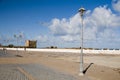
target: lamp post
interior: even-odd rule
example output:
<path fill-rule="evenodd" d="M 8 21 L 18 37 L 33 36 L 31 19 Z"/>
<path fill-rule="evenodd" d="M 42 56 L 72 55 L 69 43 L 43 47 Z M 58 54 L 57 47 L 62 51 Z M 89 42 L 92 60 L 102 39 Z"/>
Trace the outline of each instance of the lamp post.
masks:
<path fill-rule="evenodd" d="M 6 54 L 7 52 L 7 48 L 8 47 L 4 48 L 3 49 L 4 53 Z M 10 41 L 8 40 L 10 39 L 5 39 L 4 42 L 7 43 Z M 6 46 L 8 45 L 6 43 Z"/>
<path fill-rule="evenodd" d="M 83 8 L 80 8 L 79 11 L 81 18 L 81 48 L 80 61 L 80 71 L 79 75 L 82 76 L 84 75 L 83 70 L 84 70 L 83 65 L 83 17 L 85 11 L 87 11 Z"/>
<path fill-rule="evenodd" d="M 18 40 L 23 37 L 22 36 L 21 34 L 18 35 L 14 34 L 14 38 L 18 39 L 17 40 L 16 43 L 17 41 L 17 47 L 16 45 L 17 51 L 16 52 L 18 55 Z"/>

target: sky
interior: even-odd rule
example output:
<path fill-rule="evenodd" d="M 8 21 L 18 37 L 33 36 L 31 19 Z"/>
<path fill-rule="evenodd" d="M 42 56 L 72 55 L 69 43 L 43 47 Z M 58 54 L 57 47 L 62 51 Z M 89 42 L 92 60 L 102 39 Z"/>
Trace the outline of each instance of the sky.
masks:
<path fill-rule="evenodd" d="M 81 18 L 78 12 L 79 8 L 83 7 L 87 10 L 84 14 L 83 23 L 84 30 L 83 31 L 84 43 L 84 47 L 89 48 L 120 48 L 120 0 L 0 0 L 0 43 L 3 45 L 13 44 L 16 45 L 25 45 L 25 40 L 37 40 L 37 47 L 42 48 L 52 46 L 58 46 L 56 47 L 61 48 L 70 47 L 68 48 L 75 47 L 80 47 L 81 45 Z M 15 38 L 14 34 L 15 35 L 17 36 Z M 17 40 L 18 38 L 18 42 L 17 44 Z"/>

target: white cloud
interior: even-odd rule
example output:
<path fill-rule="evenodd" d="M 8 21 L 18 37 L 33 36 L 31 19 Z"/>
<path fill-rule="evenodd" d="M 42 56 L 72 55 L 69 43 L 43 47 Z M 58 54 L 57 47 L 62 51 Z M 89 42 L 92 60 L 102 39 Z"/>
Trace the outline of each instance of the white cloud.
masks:
<path fill-rule="evenodd" d="M 36 37 L 35 40 L 40 41 L 38 42 L 44 43 L 48 41 L 48 36 L 46 35 L 40 35 Z"/>
<path fill-rule="evenodd" d="M 120 22 L 120 16 L 118 16 L 112 13 L 111 9 L 107 8 L 107 6 L 103 6 L 102 8 L 101 6 L 96 8 L 95 8 L 93 12 L 90 17 L 90 20 L 91 18 L 95 26 L 100 27 L 116 27 L 120 26 L 119 20 Z"/>
<path fill-rule="evenodd" d="M 50 26 L 49 27 L 53 34 L 59 36 L 59 35 L 62 36 L 63 34 L 63 36 L 67 34 L 72 34 L 70 35 L 74 34 L 78 34 L 80 29 L 78 26 L 79 26 L 80 22 L 79 14 L 76 14 L 76 15 L 72 17 L 69 19 L 63 18 L 62 20 L 56 19 L 58 18 L 53 19 Z"/>
<path fill-rule="evenodd" d="M 77 14 L 72 17 L 68 19 L 65 18 L 61 19 L 62 20 L 56 18 L 51 21 L 51 25 L 49 27 L 54 36 L 54 37 L 53 41 L 59 45 L 57 46 L 64 47 L 66 47 L 64 46 L 69 47 L 71 45 L 73 46 L 77 44 L 74 44 L 74 45 L 70 43 L 73 43 L 80 40 L 80 34 L 79 36 L 80 32 L 80 18 L 79 14 Z"/>
<path fill-rule="evenodd" d="M 100 28 L 111 27 L 116 27 L 120 25 L 119 23 L 120 19 L 119 21 L 119 16 L 114 15 L 109 8 L 108 10 L 106 6 L 102 7 L 101 6 L 96 8 L 95 8 L 93 12 L 88 16 L 84 19 L 85 23 L 84 26 L 85 24 L 85 28 L 89 29 L 87 30 L 92 29 L 95 33 L 96 31 L 96 30 Z M 71 35 L 80 33 L 80 25 L 81 27 L 80 23 L 80 19 L 79 14 L 76 14 L 76 15 L 70 18 L 71 19 L 67 19 L 63 18 L 64 19 L 60 20 L 56 18 L 52 20 L 52 23 L 49 27 L 53 33 L 54 34 L 56 35 L 57 34 L 61 36 L 62 35 L 71 34 Z"/>
<path fill-rule="evenodd" d="M 80 40 L 80 36 L 78 35 L 68 35 L 70 34 L 59 37 L 64 41 L 69 42 L 77 41 Z"/>
<path fill-rule="evenodd" d="M 119 30 L 120 24 L 120 16 L 117 15 L 112 12 L 111 9 L 106 6 L 99 6 L 101 7 L 97 7 L 92 11 L 88 10 L 85 15 L 87 15 L 84 18 L 84 39 L 86 39 L 86 43 L 88 43 L 87 40 L 89 41 L 90 40 L 102 40 L 100 41 L 105 42 L 105 38 L 107 40 L 114 39 L 113 42 L 118 39 L 118 36 L 120 39 L 120 37 L 116 32 L 116 28 L 118 28 Z M 51 25 L 49 27 L 51 31 L 53 34 L 54 35 L 62 39 L 62 40 L 67 42 L 80 41 L 80 34 L 81 21 L 80 16 L 79 14 L 75 14 L 74 16 L 68 19 L 65 18 L 61 19 L 62 20 L 56 18 L 51 21 Z M 117 37 L 115 36 L 118 35 Z"/>
<path fill-rule="evenodd" d="M 113 0 L 112 4 L 114 9 L 115 10 L 119 12 L 120 12 L 120 0 Z"/>

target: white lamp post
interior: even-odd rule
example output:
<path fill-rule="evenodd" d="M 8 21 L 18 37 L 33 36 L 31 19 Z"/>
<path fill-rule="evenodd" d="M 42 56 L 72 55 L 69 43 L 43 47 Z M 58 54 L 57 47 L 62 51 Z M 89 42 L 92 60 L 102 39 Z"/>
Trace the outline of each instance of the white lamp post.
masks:
<path fill-rule="evenodd" d="M 22 36 L 21 34 L 17 35 L 15 33 L 14 38 L 18 39 L 17 40 L 17 44 L 16 48 L 17 46 L 17 51 L 16 51 L 18 55 L 18 40 L 23 37 Z"/>
<path fill-rule="evenodd" d="M 83 70 L 84 70 L 83 65 L 83 15 L 86 10 L 84 8 L 80 8 L 79 11 L 81 18 L 81 25 L 82 23 L 81 28 L 81 48 L 80 61 L 80 71 L 79 75 L 82 76 L 84 75 Z"/>

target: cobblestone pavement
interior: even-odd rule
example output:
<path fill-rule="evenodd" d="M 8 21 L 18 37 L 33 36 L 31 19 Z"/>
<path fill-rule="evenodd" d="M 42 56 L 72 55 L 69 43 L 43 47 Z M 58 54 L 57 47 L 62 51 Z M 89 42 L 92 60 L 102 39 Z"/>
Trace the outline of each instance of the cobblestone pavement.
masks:
<path fill-rule="evenodd" d="M 78 80 L 78 78 L 69 74 L 67 74 L 61 71 L 56 70 L 40 64 L 36 64 L 32 63 L 33 64 L 0 64 L 0 80 Z M 16 55 L 14 54 L 10 54 L 9 51 L 5 52 L 1 50 L 0 51 L 0 58 L 5 57 L 16 57 Z M 83 80 L 82 78 L 81 80 Z"/>
<path fill-rule="evenodd" d="M 0 64 L 0 80 L 77 80 L 77 78 L 75 78 L 75 77 L 68 74 L 65 74 L 63 73 L 52 69 L 39 64 Z M 18 67 L 24 70 L 25 72 L 25 73 L 20 71 L 18 68 Z M 30 78 L 31 77 L 33 78 Z"/>
<path fill-rule="evenodd" d="M 77 80 L 75 77 L 68 74 L 65 74 L 61 72 L 54 70 L 48 67 L 42 66 L 44 65 L 36 64 L 31 64 L 33 65 L 29 64 L 27 65 L 22 65 L 20 66 L 35 78 L 35 80 Z"/>
<path fill-rule="evenodd" d="M 0 80 L 29 80 L 23 73 L 19 71 L 15 65 L 10 65 L 6 64 L 8 65 L 2 64 L 0 64 Z"/>

